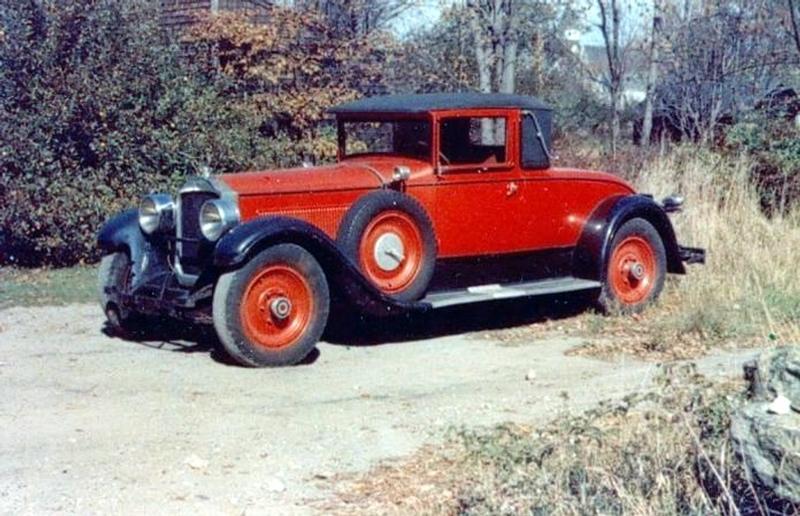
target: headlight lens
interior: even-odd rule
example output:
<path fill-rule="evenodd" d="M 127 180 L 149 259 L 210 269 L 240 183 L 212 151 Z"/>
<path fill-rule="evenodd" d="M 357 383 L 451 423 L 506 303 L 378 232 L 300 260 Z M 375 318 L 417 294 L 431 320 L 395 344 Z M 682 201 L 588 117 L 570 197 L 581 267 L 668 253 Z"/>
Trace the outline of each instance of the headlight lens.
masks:
<path fill-rule="evenodd" d="M 168 231 L 174 227 L 174 204 L 171 196 L 164 194 L 154 194 L 144 198 L 140 203 L 138 215 L 139 219 L 139 224 L 143 232 L 147 234 L 152 234 L 158 231 Z"/>
<path fill-rule="evenodd" d="M 200 228 L 203 235 L 206 239 L 213 242 L 220 238 L 225 232 L 239 222 L 239 215 L 238 208 L 235 203 L 220 199 L 205 201 L 201 208 L 199 218 Z"/>

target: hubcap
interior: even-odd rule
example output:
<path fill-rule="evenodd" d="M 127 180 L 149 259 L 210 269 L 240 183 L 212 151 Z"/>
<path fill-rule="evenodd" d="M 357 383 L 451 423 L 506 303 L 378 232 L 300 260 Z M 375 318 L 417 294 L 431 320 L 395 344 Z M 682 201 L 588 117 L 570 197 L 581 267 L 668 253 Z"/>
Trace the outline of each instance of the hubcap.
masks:
<path fill-rule="evenodd" d="M 271 301 L 270 306 L 270 310 L 273 316 L 277 319 L 282 320 L 286 319 L 289 315 L 291 311 L 291 303 L 289 299 L 285 297 L 277 297 Z"/>
<path fill-rule="evenodd" d="M 645 271 L 644 267 L 641 263 L 635 262 L 630 267 L 629 273 L 632 279 L 639 280 L 643 279 L 645 275 Z"/>
<path fill-rule="evenodd" d="M 401 238 L 393 232 L 389 232 L 382 235 L 377 239 L 374 250 L 374 259 L 379 268 L 385 271 L 392 271 L 398 268 L 402 263 L 405 258 L 404 254 L 405 250 Z"/>

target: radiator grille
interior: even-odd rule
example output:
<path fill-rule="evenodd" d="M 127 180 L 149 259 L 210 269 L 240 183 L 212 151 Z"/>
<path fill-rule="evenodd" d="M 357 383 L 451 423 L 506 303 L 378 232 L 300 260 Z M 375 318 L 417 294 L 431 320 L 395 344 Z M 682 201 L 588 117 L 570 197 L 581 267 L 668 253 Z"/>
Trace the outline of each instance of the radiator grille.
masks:
<path fill-rule="evenodd" d="M 178 250 L 178 259 L 184 272 L 193 275 L 199 274 L 202 270 L 205 257 L 203 251 L 205 247 L 199 224 L 199 215 L 201 206 L 208 200 L 217 198 L 217 194 L 210 192 L 201 192 L 193 191 L 181 194 L 179 206 L 180 212 L 180 221 L 177 235 L 179 239 Z"/>

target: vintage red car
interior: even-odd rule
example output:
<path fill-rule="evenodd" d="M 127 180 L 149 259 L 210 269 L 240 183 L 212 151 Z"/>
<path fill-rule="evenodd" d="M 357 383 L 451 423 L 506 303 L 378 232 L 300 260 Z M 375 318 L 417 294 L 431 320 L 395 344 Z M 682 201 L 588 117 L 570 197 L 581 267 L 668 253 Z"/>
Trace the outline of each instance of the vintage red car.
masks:
<path fill-rule="evenodd" d="M 376 316 L 502 299 L 579 291 L 593 292 L 600 306 L 632 312 L 640 310 L 660 294 L 667 273 L 685 273 L 684 263 L 703 262 L 704 250 L 679 246 L 667 213 L 680 209 L 681 199 L 671 196 L 660 202 L 639 193 L 621 179 L 605 172 L 551 167 L 551 108 L 533 97 L 501 94 L 458 93 L 384 96 L 359 100 L 333 108 L 338 131 L 338 164 L 191 178 L 175 197 L 158 193 L 145 197 L 137 210 L 125 211 L 108 222 L 99 234 L 99 244 L 106 255 L 100 266 L 100 298 L 112 329 L 134 325 L 138 314 L 161 314 L 201 323 L 213 323 L 222 345 L 236 361 L 249 366 L 276 366 L 297 363 L 313 349 L 326 327 L 332 300 Z"/>

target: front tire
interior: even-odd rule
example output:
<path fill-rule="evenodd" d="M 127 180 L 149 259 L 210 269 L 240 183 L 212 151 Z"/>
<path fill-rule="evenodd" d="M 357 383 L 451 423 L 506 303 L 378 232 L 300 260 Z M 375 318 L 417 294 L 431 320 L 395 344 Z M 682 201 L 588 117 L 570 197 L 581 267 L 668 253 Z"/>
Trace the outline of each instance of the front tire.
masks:
<path fill-rule="evenodd" d="M 607 313 L 617 311 L 628 314 L 639 313 L 656 300 L 663 289 L 666 273 L 666 251 L 660 235 L 650 222 L 640 218 L 634 218 L 624 223 L 615 234 L 606 266 L 606 275 L 599 301 L 601 308 Z"/>
<path fill-rule="evenodd" d="M 313 350 L 324 330 L 328 319 L 330 300 L 328 285 L 323 271 L 316 259 L 302 247 L 292 244 L 281 244 L 262 251 L 243 267 L 221 275 L 215 288 L 212 305 L 214 326 L 222 345 L 232 358 L 243 365 L 256 367 L 292 365 L 299 362 Z"/>

